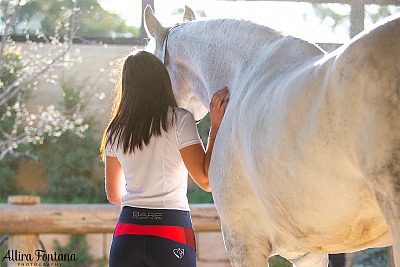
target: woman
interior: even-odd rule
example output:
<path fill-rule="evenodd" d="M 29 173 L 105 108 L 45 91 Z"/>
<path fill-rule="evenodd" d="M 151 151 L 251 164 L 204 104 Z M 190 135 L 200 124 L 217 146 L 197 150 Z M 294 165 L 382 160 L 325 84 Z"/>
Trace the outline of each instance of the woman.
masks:
<path fill-rule="evenodd" d="M 102 155 L 105 160 L 105 181 L 107 197 L 111 203 L 121 205 L 122 209 L 115 231 L 110 253 L 110 267 L 131 267 L 158 266 L 163 267 L 196 266 L 196 258 L 194 234 L 186 195 L 187 189 L 187 172 L 204 191 L 210 191 L 208 172 L 213 145 L 229 99 L 224 101 L 228 94 L 228 88 L 223 89 L 214 95 L 210 104 L 211 127 L 206 151 L 202 145 L 197 130 L 193 115 L 186 110 L 178 107 L 172 91 L 171 81 L 166 69 L 159 59 L 149 52 L 141 51 L 136 54 L 128 56 L 122 69 L 122 82 L 116 107 L 112 120 L 104 132 L 101 148 Z"/>

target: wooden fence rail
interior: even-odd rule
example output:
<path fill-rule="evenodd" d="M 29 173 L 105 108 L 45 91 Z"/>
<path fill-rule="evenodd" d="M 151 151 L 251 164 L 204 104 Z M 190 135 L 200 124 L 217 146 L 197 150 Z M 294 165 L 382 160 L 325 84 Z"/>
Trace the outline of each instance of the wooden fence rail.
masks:
<path fill-rule="evenodd" d="M 38 234 L 61 233 L 113 233 L 120 212 L 120 208 L 116 206 L 108 204 L 15 204 L 0 204 L 0 233 L 17 234 Z M 208 231 L 220 231 L 220 221 L 214 204 L 195 204 L 191 206 L 191 215 L 195 231 L 201 232 Z"/>

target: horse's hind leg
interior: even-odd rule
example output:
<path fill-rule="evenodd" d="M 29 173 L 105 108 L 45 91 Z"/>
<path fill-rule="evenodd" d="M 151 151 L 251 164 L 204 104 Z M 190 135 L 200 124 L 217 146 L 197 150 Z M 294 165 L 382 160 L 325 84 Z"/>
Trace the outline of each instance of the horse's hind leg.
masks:
<path fill-rule="evenodd" d="M 393 253 L 395 265 L 396 267 L 400 267 L 400 191 L 396 191 L 398 192 L 393 192 L 394 195 L 392 197 L 378 193 L 377 195 L 377 199 L 383 213 L 386 219 L 387 224 L 393 241 Z M 400 176 L 399 179 L 400 181 Z"/>
<path fill-rule="evenodd" d="M 393 247 L 395 266 L 400 267 L 400 139 L 397 144 L 393 146 L 393 151 L 391 154 L 390 160 L 376 171 L 370 172 L 369 178 L 372 183 L 372 187 L 375 192 L 376 199 L 386 220 L 393 242 Z"/>
<path fill-rule="evenodd" d="M 396 178 L 398 178 L 398 190 L 387 194 L 378 193 L 376 194 L 377 200 L 386 219 L 387 224 L 393 241 L 393 253 L 395 265 L 396 267 L 400 267 L 400 176 Z"/>

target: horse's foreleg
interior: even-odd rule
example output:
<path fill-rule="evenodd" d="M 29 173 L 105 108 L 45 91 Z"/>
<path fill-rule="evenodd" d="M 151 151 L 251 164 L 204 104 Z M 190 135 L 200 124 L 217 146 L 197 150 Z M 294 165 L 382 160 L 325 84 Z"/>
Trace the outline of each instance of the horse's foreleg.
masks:
<path fill-rule="evenodd" d="M 265 246 L 260 245 L 256 238 L 249 236 L 248 233 L 240 233 L 233 230 L 228 227 L 223 225 L 222 228 L 224 239 L 225 245 L 232 267 L 268 267 L 268 260 L 270 253 L 270 248 Z"/>

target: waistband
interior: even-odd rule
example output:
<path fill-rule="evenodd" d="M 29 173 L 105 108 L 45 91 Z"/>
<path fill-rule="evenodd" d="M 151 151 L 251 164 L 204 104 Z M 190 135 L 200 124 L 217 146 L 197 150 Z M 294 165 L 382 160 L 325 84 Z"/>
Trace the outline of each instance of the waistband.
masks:
<path fill-rule="evenodd" d="M 178 210 L 162 209 L 153 209 L 134 207 L 126 206 L 122 208 L 118 222 L 123 223 L 135 224 L 140 225 L 156 225 L 177 226 L 185 228 L 193 228 L 191 219 L 189 211 Z"/>

